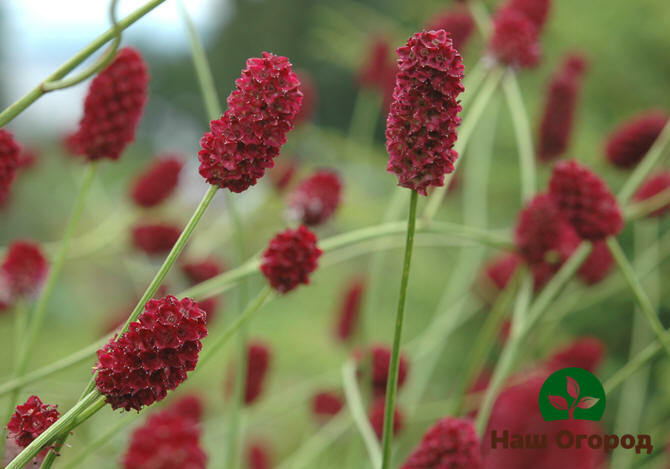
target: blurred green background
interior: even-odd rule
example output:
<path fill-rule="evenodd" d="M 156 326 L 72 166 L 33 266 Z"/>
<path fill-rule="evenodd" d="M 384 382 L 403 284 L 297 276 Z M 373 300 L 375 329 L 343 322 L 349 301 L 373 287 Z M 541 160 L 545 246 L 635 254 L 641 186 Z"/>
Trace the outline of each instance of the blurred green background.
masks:
<path fill-rule="evenodd" d="M 31 360 L 30 370 L 45 365 L 98 339 L 111 315 L 128 307 L 148 283 L 160 263 L 136 254 L 127 240 L 127 223 L 135 219 L 165 219 L 184 224 L 205 187 L 197 175 L 198 139 L 208 124 L 190 58 L 186 51 L 161 50 L 148 39 L 131 43 L 144 52 L 152 74 L 150 101 L 136 141 L 118 163 L 103 163 L 79 233 L 94 233 L 101 246 L 66 263 Z M 227 96 L 246 59 L 266 50 L 289 57 L 296 68 L 308 70 L 317 85 L 318 101 L 312 122 L 293 131 L 281 157 L 295 156 L 301 162 L 301 177 L 318 167 L 334 167 L 345 180 L 345 200 L 334 222 L 318 230 L 321 237 L 380 223 L 396 179 L 386 172 L 382 118 L 377 122 L 374 149 L 346 140 L 358 91 L 354 75 L 366 56 L 370 38 L 382 32 L 399 46 L 435 14 L 452 5 L 448 1 L 232 0 L 206 45 L 221 100 Z M 635 113 L 652 108 L 670 109 L 670 8 L 666 0 L 562 0 L 554 2 L 550 22 L 542 37 L 543 59 L 538 69 L 520 72 L 520 83 L 535 135 L 548 79 L 566 52 L 581 51 L 590 59 L 569 154 L 594 167 L 617 191 L 627 174 L 607 167 L 603 159 L 603 139 L 617 124 Z M 310 415 L 309 399 L 314 389 L 340 386 L 340 366 L 352 351 L 333 340 L 332 327 L 341 292 L 350 277 L 369 269 L 369 255 L 360 255 L 316 272 L 312 284 L 268 305 L 250 326 L 250 337 L 264 340 L 273 346 L 273 363 L 262 402 L 245 411 L 245 435 L 268 440 L 277 464 L 292 454 L 319 428 Z M 18 140 L 39 150 L 39 164 L 18 176 L 9 205 L 0 212 L 0 246 L 21 237 L 50 243 L 59 239 L 83 169 L 79 162 L 67 156 L 49 128 L 32 127 L 18 117 Z M 586 308 L 559 325 L 549 341 L 535 344 L 525 357 L 528 365 L 577 335 L 594 334 L 605 342 L 609 351 L 598 377 L 607 378 L 627 360 L 634 297 L 621 287 L 615 295 Z M 427 426 L 441 416 L 440 407 L 461 376 L 465 356 L 486 314 L 486 307 L 448 339 L 425 396 L 426 411 L 408 419 L 407 429 L 399 436 L 398 460 L 414 445 Z M 458 249 L 417 246 L 409 290 L 405 341 L 418 336 L 432 319 L 445 286 L 462 272 L 454 271 Z M 514 225 L 520 204 L 517 152 L 508 109 L 501 98 L 488 191 L 488 226 L 505 230 Z M 126 191 L 135 174 L 158 152 L 167 150 L 164 139 L 178 142 L 175 149 L 189 160 L 179 193 L 166 207 L 143 213 L 131 206 Z M 212 468 L 221 465 L 225 428 L 223 381 L 233 345 L 181 386 L 178 392 L 197 391 L 208 398 L 205 439 Z M 286 225 L 283 202 L 266 180 L 236 199 L 245 217 L 248 254 L 259 252 L 274 233 Z M 652 434 L 658 452 L 650 458 L 641 455 L 638 466 L 662 464 L 662 450 L 670 430 L 670 367 L 666 359 L 655 360 L 651 384 L 646 397 L 641 429 Z M 182 257 L 195 259 L 214 252 L 231 266 L 237 265 L 223 195 L 219 194 Z M 371 340 L 389 343 L 392 332 L 402 252 L 393 248 L 384 258 L 384 292 L 371 316 L 364 318 Z M 21 401 L 32 393 L 67 410 L 90 377 L 91 361 L 23 388 Z M 366 454 L 353 427 L 309 467 L 342 467 L 342 453 L 362 461 Z M 73 448 L 64 452 L 63 463 L 118 417 L 106 408 L 69 440 Z M 0 315 L 0 376 L 10 376 L 13 351 L 11 314 Z M 125 431 L 87 460 L 89 466 L 114 467 L 127 441 Z M 462 189 L 451 192 L 438 217 L 457 222 L 462 221 Z M 235 291 L 224 294 L 224 304 L 210 334 L 220 333 L 236 312 Z M 480 59 L 485 44 L 476 32 L 463 53 L 467 70 Z M 603 427 L 612 429 L 619 394 L 609 396 Z M 669 291 L 660 288 L 661 320 L 669 324 Z M 165 282 L 173 294 L 187 285 L 176 271 Z M 620 237 L 629 255 L 633 253 L 631 226 Z M 551 168 L 539 166 L 539 181 L 543 188 Z M 0 89 L 0 102 L 3 108 L 19 96 L 9 96 Z M 250 292 L 259 290 L 263 282 L 257 276 L 250 282 Z M 661 266 L 662 286 L 669 279 L 667 262 Z M 587 299 L 591 292 L 577 288 L 573 294 Z M 91 38 L 81 38 L 82 48 Z"/>

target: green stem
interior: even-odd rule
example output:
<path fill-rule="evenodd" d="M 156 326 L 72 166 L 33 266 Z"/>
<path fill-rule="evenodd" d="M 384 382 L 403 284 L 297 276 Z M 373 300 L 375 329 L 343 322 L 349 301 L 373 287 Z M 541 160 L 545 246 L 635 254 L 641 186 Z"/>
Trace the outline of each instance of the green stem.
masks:
<path fill-rule="evenodd" d="M 670 189 L 665 189 L 665 190 L 647 199 L 637 203 L 632 204 L 625 208 L 624 213 L 626 220 L 631 221 L 637 220 L 646 217 L 655 211 L 664 207 L 670 204 Z"/>
<path fill-rule="evenodd" d="M 635 168 L 618 194 L 618 198 L 620 205 L 625 206 L 636 191 L 640 185 L 649 174 L 662 157 L 664 152 L 670 141 L 670 119 L 660 134 L 641 162 Z"/>
<path fill-rule="evenodd" d="M 342 368 L 342 372 L 343 386 L 347 404 L 355 424 L 362 438 L 369 456 L 373 468 L 380 467 L 382 459 L 380 446 L 377 437 L 372 428 L 366 413 L 357 383 L 356 374 L 356 367 L 353 361 L 348 360 Z"/>
<path fill-rule="evenodd" d="M 105 44 L 116 37 L 117 32 L 115 28 L 110 28 L 69 60 L 50 75 L 45 80 L 30 91 L 24 96 L 0 113 L 0 129 L 6 125 L 35 101 L 49 91 L 43 89 L 44 82 L 53 82 L 62 79 L 70 72 Z M 124 30 L 155 8 L 166 0 L 151 0 L 120 21 L 117 26 L 119 30 Z"/>
<path fill-rule="evenodd" d="M 473 68 L 467 71 L 464 81 L 465 90 L 461 95 L 460 104 L 465 109 L 468 107 L 469 103 L 473 96 L 476 96 L 476 93 L 479 88 L 488 74 L 489 68 L 485 60 L 480 60 Z"/>
<path fill-rule="evenodd" d="M 663 349 L 661 342 L 655 341 L 647 346 L 632 358 L 620 369 L 604 382 L 604 388 L 607 394 L 611 393 L 613 391 L 648 362 L 659 352 Z"/>
<path fill-rule="evenodd" d="M 503 82 L 503 87 L 510 111 L 515 132 L 518 147 L 521 175 L 521 189 L 522 201 L 527 201 L 532 198 L 536 190 L 536 173 L 534 152 L 529 121 L 520 88 L 514 70 L 509 70 Z"/>
<path fill-rule="evenodd" d="M 640 310 L 651 328 L 669 355 L 670 355 L 670 338 L 659 319 L 655 309 L 651 301 L 644 290 L 639 280 L 617 240 L 613 237 L 607 238 L 607 244 L 620 270 L 633 293 L 638 303 Z"/>
<path fill-rule="evenodd" d="M 403 267 L 395 325 L 394 337 L 387 381 L 382 444 L 382 469 L 389 469 L 391 462 L 391 450 L 393 435 L 393 425 L 398 376 L 400 350 L 407 292 L 415 231 L 418 196 L 417 191 L 412 191 L 407 228 L 407 235 Z"/>
<path fill-rule="evenodd" d="M 380 95 L 375 91 L 365 89 L 361 89 L 357 94 L 350 123 L 349 135 L 353 140 L 362 145 L 367 149 L 373 144 L 375 132 L 381 111 L 382 104 Z"/>
<path fill-rule="evenodd" d="M 467 113 L 458 131 L 458 139 L 453 149 L 461 156 L 464 152 L 467 144 L 479 120 L 483 114 L 490 100 L 498 86 L 504 74 L 504 70 L 500 68 L 494 68 L 490 72 L 473 103 L 472 107 Z M 421 218 L 429 221 L 433 219 L 437 211 L 441 205 L 447 189 L 446 185 L 435 189 L 429 198 Z M 454 164 L 454 172 L 463 158 L 459 157 Z"/>
<path fill-rule="evenodd" d="M 469 0 L 467 3 L 469 9 L 475 21 L 476 26 L 485 40 L 489 39 L 491 27 L 491 23 L 488 12 L 484 3 L 480 0 Z"/>

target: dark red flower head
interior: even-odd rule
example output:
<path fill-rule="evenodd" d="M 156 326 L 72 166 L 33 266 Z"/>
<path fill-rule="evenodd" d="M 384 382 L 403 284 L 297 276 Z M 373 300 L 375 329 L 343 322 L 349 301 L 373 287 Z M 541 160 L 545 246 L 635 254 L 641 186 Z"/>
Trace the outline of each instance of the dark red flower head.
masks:
<path fill-rule="evenodd" d="M 21 150 L 19 146 L 10 132 L 4 129 L 0 129 L 0 206 L 4 203 L 8 196 L 10 188 L 15 178 L 17 170 L 19 166 Z"/>
<path fill-rule="evenodd" d="M 170 408 L 173 412 L 183 416 L 189 418 L 195 422 L 199 422 L 201 420 L 203 413 L 203 407 L 204 407 L 202 398 L 198 395 L 194 394 L 187 394 L 182 396 L 175 402 L 174 402 Z"/>
<path fill-rule="evenodd" d="M 371 383 L 374 396 L 379 397 L 385 397 L 390 365 L 391 354 L 391 350 L 388 346 L 377 344 L 370 347 L 371 371 Z M 405 383 L 409 369 L 409 362 L 402 353 L 399 360 L 398 379 L 398 389 L 400 389 Z"/>
<path fill-rule="evenodd" d="M 84 105 L 84 115 L 80 121 L 78 131 L 68 138 L 68 146 L 77 154 L 83 155 L 90 161 L 105 158 L 117 160 L 127 145 L 134 140 L 135 132 L 146 102 L 149 77 L 146 64 L 138 51 L 131 48 L 124 48 L 119 50 L 114 60 L 92 81 Z"/>
<path fill-rule="evenodd" d="M 610 272 L 614 264 L 614 260 L 607 244 L 603 239 L 594 243 L 591 252 L 578 271 L 578 275 L 581 281 L 587 285 L 595 285 L 604 279 Z"/>
<path fill-rule="evenodd" d="M 308 121 L 312 118 L 318 101 L 318 95 L 316 85 L 310 74 L 305 70 L 297 70 L 296 73 L 300 83 L 300 90 L 303 95 L 303 100 L 300 109 L 295 117 L 295 125 Z"/>
<path fill-rule="evenodd" d="M 483 469 L 483 463 L 479 439 L 470 420 L 447 417 L 440 420 L 426 432 L 420 444 L 415 448 L 400 469 Z"/>
<path fill-rule="evenodd" d="M 314 226 L 322 224 L 332 217 L 339 205 L 341 200 L 342 184 L 340 177 L 336 172 L 328 170 L 321 170 L 316 172 L 310 177 L 301 182 L 290 195 L 288 202 L 290 214 L 292 218 L 299 220 L 307 226 Z"/>
<path fill-rule="evenodd" d="M 510 0 L 509 7 L 523 13 L 533 24 L 536 28 L 538 32 L 542 30 L 546 22 L 551 6 L 551 0 Z"/>
<path fill-rule="evenodd" d="M 25 171 L 33 168 L 36 164 L 39 158 L 39 150 L 33 147 L 24 147 L 21 152 L 19 158 L 18 165 L 18 169 Z"/>
<path fill-rule="evenodd" d="M 576 105 L 578 100 L 581 82 L 586 61 L 583 57 L 576 55 L 571 55 L 564 60 L 561 67 L 552 78 L 547 91 L 544 113 L 541 121 L 538 154 L 540 160 L 546 162 L 554 160 L 563 154 L 567 150 L 572 131 Z"/>
<path fill-rule="evenodd" d="M 459 51 L 463 50 L 474 28 L 474 22 L 467 9 L 459 8 L 445 11 L 442 12 L 430 20 L 427 30 L 444 30 L 450 34 L 453 42 L 453 46 Z"/>
<path fill-rule="evenodd" d="M 405 45 L 397 50 L 399 60 L 393 99 L 388 116 L 386 131 L 387 150 L 390 157 L 387 170 L 399 176 L 399 185 L 426 195 L 427 186 L 444 186 L 444 176 L 454 170 L 454 163 L 458 155 L 452 148 L 457 138 L 456 127 L 460 124 L 458 95 L 465 90 L 462 83 L 464 68 L 461 56 L 453 46 L 451 37 L 444 30 L 415 33 Z"/>
<path fill-rule="evenodd" d="M 656 196 L 662 193 L 670 191 L 670 170 L 665 170 L 652 175 L 643 183 L 635 194 L 633 198 L 636 202 L 641 202 Z M 648 216 L 657 217 L 667 214 L 670 210 L 670 203 L 668 203 L 663 206 L 650 213 Z"/>
<path fill-rule="evenodd" d="M 200 173 L 209 183 L 234 192 L 241 192 L 257 182 L 267 169 L 272 167 L 274 158 L 278 155 L 281 147 L 286 141 L 286 133 L 292 129 L 295 117 L 301 106 L 303 97 L 299 88 L 300 83 L 287 58 L 264 52 L 261 58 L 251 58 L 247 60 L 247 66 L 236 81 L 236 88 L 227 99 L 228 109 L 220 119 L 211 121 L 210 132 L 206 132 L 200 141 L 201 149 L 198 155 L 200 163 Z"/>
<path fill-rule="evenodd" d="M 504 290 L 516 271 L 519 265 L 521 260 L 517 254 L 511 253 L 496 257 L 485 265 L 483 274 L 484 286 L 485 289 L 493 285 L 498 292 Z"/>
<path fill-rule="evenodd" d="M 616 236 L 623 227 L 623 221 L 622 214 L 616 199 L 607 186 L 594 172 L 573 160 L 558 163 L 555 167 L 549 185 L 551 194 L 562 212 L 582 238 L 591 241 L 596 241 L 609 236 Z"/>
<path fill-rule="evenodd" d="M 39 397 L 34 395 L 29 397 L 25 403 L 17 406 L 7 425 L 8 432 L 8 437 L 14 440 L 19 447 L 24 448 L 26 447 L 49 427 L 58 420 L 60 414 L 55 406 L 43 404 Z"/>
<path fill-rule="evenodd" d="M 626 169 L 634 167 L 642 160 L 662 131 L 668 121 L 668 115 L 663 111 L 648 111 L 632 118 L 622 124 L 609 136 L 605 145 L 605 151 L 608 161 L 617 167 Z"/>
<path fill-rule="evenodd" d="M 384 80 L 391 62 L 390 57 L 391 48 L 387 40 L 381 37 L 376 37 L 371 40 L 368 47 L 368 53 L 358 72 L 357 79 L 359 85 L 363 87 L 374 88 L 379 88 L 383 87 Z"/>
<path fill-rule="evenodd" d="M 178 157 L 169 155 L 164 155 L 156 160 L 142 173 L 136 179 L 131 190 L 131 195 L 134 202 L 141 207 L 153 207 L 159 204 L 169 197 L 174 191 L 179 181 L 179 175 L 183 165 L 182 161 Z"/>
<path fill-rule="evenodd" d="M 274 168 L 269 173 L 270 179 L 275 189 L 279 192 L 284 191 L 291 183 L 295 175 L 298 165 L 296 159 L 291 159 L 287 160 L 281 159 L 276 164 Z"/>
<path fill-rule="evenodd" d="M 385 405 L 385 399 L 382 397 L 376 399 L 371 406 L 368 417 L 372 427 L 377 437 L 381 440 L 383 436 Z M 404 415 L 397 406 L 394 410 L 393 433 L 396 436 L 404 427 Z"/>
<path fill-rule="evenodd" d="M 0 273 L 8 284 L 9 293 L 11 297 L 24 296 L 32 295 L 40 289 L 46 277 L 48 270 L 48 265 L 47 261 L 38 245 L 29 241 L 15 241 L 9 246 L 4 260 L 0 268 Z"/>
<path fill-rule="evenodd" d="M 300 284 L 309 284 L 309 276 L 318 266 L 318 259 L 323 252 L 317 247 L 317 237 L 308 229 L 302 225 L 297 229 L 288 229 L 278 234 L 272 239 L 263 255 L 261 266 L 261 271 L 275 290 L 281 293 L 286 293 L 294 289 Z"/>
<path fill-rule="evenodd" d="M 205 469 L 207 464 L 207 456 L 203 450 L 200 440 L 201 432 L 200 428 L 196 421 L 169 408 L 149 416 L 144 424 L 135 430 L 132 434 L 129 446 L 122 460 L 123 469 L 146 469 L 150 468 L 161 469 Z"/>
<path fill-rule="evenodd" d="M 246 453 L 247 469 L 271 469 L 271 457 L 269 448 L 266 443 L 259 441 L 254 441 L 247 446 Z"/>
<path fill-rule="evenodd" d="M 338 310 L 336 327 L 335 332 L 338 339 L 342 341 L 346 341 L 350 339 L 354 333 L 359 320 L 361 306 L 365 284 L 363 278 L 357 277 L 350 281 L 346 288 Z"/>
<path fill-rule="evenodd" d="M 113 409 L 122 408 L 139 410 L 143 407 L 165 398 L 168 390 L 173 390 L 187 378 L 187 372 L 195 369 L 199 352 L 202 347 L 201 340 L 207 335 L 206 320 L 206 313 L 198 307 L 196 302 L 188 298 L 179 300 L 173 296 L 169 295 L 161 299 L 154 299 L 147 302 L 137 321 L 131 323 L 128 331 L 116 340 L 114 338 L 98 352 L 98 362 L 94 368 L 96 385 Z"/>
<path fill-rule="evenodd" d="M 572 228 L 561 213 L 558 206 L 549 194 L 539 194 L 529 201 L 520 214 L 518 220 L 516 228 L 516 243 L 522 256 L 531 265 L 547 263 L 559 265 L 570 256 L 579 242 L 578 238 Z"/>
<path fill-rule="evenodd" d="M 315 416 L 319 418 L 334 416 L 340 412 L 344 404 L 342 398 L 339 393 L 328 391 L 322 391 L 315 394 L 312 400 L 312 411 Z"/>
<path fill-rule="evenodd" d="M 531 20 L 524 14 L 513 8 L 504 7 L 494 16 L 493 31 L 489 46 L 492 53 L 499 62 L 505 65 L 517 67 L 532 67 L 538 64 L 541 51 L 538 39 L 538 30 Z"/>
<path fill-rule="evenodd" d="M 192 284 L 200 283 L 210 279 L 222 273 L 225 269 L 225 265 L 221 262 L 213 257 L 209 257 L 200 261 L 187 262 L 182 264 L 181 268 L 183 272 Z"/>
<path fill-rule="evenodd" d="M 271 360 L 271 353 L 267 344 L 260 342 L 253 342 L 247 345 L 247 359 L 246 384 L 244 400 L 245 404 L 250 405 L 257 401 L 262 392 Z"/>
<path fill-rule="evenodd" d="M 181 234 L 181 230 L 175 226 L 162 223 L 154 224 L 141 224 L 134 227 L 132 231 L 132 242 L 135 247 L 149 255 L 157 255 L 169 253 Z"/>
<path fill-rule="evenodd" d="M 581 337 L 555 351 L 548 359 L 546 363 L 547 369 L 551 372 L 564 368 L 575 367 L 582 368 L 593 373 L 597 370 L 605 355 L 606 348 L 603 342 L 599 339 L 595 337 Z"/>

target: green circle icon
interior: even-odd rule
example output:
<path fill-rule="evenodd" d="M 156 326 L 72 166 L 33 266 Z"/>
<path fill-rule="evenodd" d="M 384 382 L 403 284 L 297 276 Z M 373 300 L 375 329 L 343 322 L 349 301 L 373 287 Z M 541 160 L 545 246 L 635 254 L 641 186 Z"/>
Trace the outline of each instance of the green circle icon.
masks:
<path fill-rule="evenodd" d="M 539 398 L 539 407 L 544 421 L 569 420 L 583 420 L 600 421 L 603 415 L 606 405 L 606 398 L 604 389 L 598 378 L 588 371 L 581 368 L 565 368 L 555 372 L 546 379 L 540 391 Z"/>

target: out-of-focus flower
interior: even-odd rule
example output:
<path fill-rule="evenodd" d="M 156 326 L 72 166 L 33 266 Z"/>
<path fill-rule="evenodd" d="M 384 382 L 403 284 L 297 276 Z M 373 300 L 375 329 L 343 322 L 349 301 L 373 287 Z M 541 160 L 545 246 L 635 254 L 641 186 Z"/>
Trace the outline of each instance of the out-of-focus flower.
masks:
<path fill-rule="evenodd" d="M 312 118 L 318 101 L 317 87 L 311 75 L 305 70 L 297 70 L 296 73 L 300 83 L 300 90 L 303 95 L 303 100 L 300 109 L 295 117 L 295 125 L 308 121 Z"/>
<path fill-rule="evenodd" d="M 633 199 L 637 202 L 641 202 L 665 192 L 670 192 L 670 170 L 666 170 L 655 173 L 645 180 L 638 190 L 634 195 Z M 670 202 L 666 203 L 666 204 L 650 213 L 648 216 L 659 217 L 667 214 L 670 210 Z"/>
<path fill-rule="evenodd" d="M 15 178 L 17 170 L 19 166 L 21 149 L 10 132 L 4 129 L 0 129 L 0 206 L 4 203 L 8 196 L 10 188 Z"/>
<path fill-rule="evenodd" d="M 244 399 L 245 404 L 250 405 L 256 402 L 260 396 L 263 390 L 270 364 L 271 358 L 270 348 L 267 344 L 260 342 L 253 342 L 247 345 L 247 352 L 246 385 Z"/>
<path fill-rule="evenodd" d="M 221 262 L 213 257 L 209 257 L 200 261 L 187 262 L 181 265 L 181 269 L 192 285 L 200 283 L 210 279 L 222 273 L 225 269 L 225 265 Z M 207 313 L 207 323 L 210 324 L 220 306 L 219 297 L 212 297 L 198 301 L 199 306 Z"/>
<path fill-rule="evenodd" d="M 453 46 L 452 40 L 444 30 L 417 33 L 410 38 L 406 45 L 397 50 L 399 60 L 393 99 L 387 121 L 386 136 L 387 150 L 390 156 L 387 170 L 397 175 L 401 186 L 425 195 L 428 186 L 444 186 L 444 176 L 454 170 L 454 163 L 458 155 L 452 148 L 457 138 L 456 127 L 460 124 L 458 95 L 465 90 L 462 83 L 464 71 L 461 56 Z"/>
<path fill-rule="evenodd" d="M 565 58 L 561 66 L 553 76 L 547 90 L 544 112 L 540 127 L 538 158 L 544 162 L 552 161 L 562 155 L 567 150 L 572 132 L 576 108 L 579 96 L 580 87 L 587 60 L 579 55 L 572 54 Z"/>
<path fill-rule="evenodd" d="M 356 277 L 347 284 L 346 288 L 337 313 L 337 319 L 335 331 L 336 336 L 339 340 L 344 341 L 350 340 L 354 333 L 359 320 L 361 306 L 365 284 L 364 280 L 360 277 Z"/>
<path fill-rule="evenodd" d="M 359 85 L 363 87 L 374 88 L 381 88 L 386 73 L 389 67 L 390 59 L 390 54 L 391 48 L 387 40 L 381 37 L 375 37 L 370 41 L 367 55 L 358 72 L 357 79 Z"/>
<path fill-rule="evenodd" d="M 383 436 L 385 405 L 385 398 L 382 397 L 375 400 L 371 406 L 368 417 L 372 427 L 377 437 L 381 440 Z M 404 427 L 404 415 L 397 406 L 394 410 L 393 433 L 396 436 Z"/>
<path fill-rule="evenodd" d="M 668 121 L 668 115 L 662 111 L 648 111 L 631 118 L 622 124 L 612 132 L 608 138 L 605 145 L 605 153 L 610 163 L 620 168 L 628 169 L 636 166 L 644 157 L 662 131 Z"/>
<path fill-rule="evenodd" d="M 581 337 L 566 345 L 556 350 L 546 361 L 546 367 L 551 373 L 563 368 L 576 367 L 581 368 L 593 373 L 597 370 L 605 355 L 606 348 L 603 342 L 599 339 L 595 337 Z"/>
<path fill-rule="evenodd" d="M 40 290 L 48 271 L 48 263 L 39 246 L 33 242 L 21 240 L 13 242 L 8 249 L 3 262 L 0 268 L 0 274 L 6 282 L 11 298 L 30 296 Z"/>
<path fill-rule="evenodd" d="M 128 331 L 116 340 L 112 339 L 107 345 L 97 352 L 98 362 L 94 368 L 96 385 L 113 409 L 138 410 L 166 397 L 168 390 L 173 390 L 187 378 L 187 372 L 195 369 L 199 352 L 202 347 L 201 340 L 207 335 L 206 320 L 206 313 L 198 307 L 196 302 L 188 298 L 180 300 L 169 295 L 164 298 L 147 302 L 137 321 L 131 323 Z"/>
<path fill-rule="evenodd" d="M 259 441 L 253 441 L 247 445 L 246 452 L 246 460 L 248 469 L 271 469 L 271 456 L 269 447 L 265 442 Z"/>
<path fill-rule="evenodd" d="M 296 159 L 288 159 L 290 160 L 280 159 L 275 165 L 273 169 L 269 171 L 270 180 L 275 189 L 279 192 L 282 192 L 289 187 L 294 177 L 298 167 Z"/>
<path fill-rule="evenodd" d="M 440 420 L 427 431 L 419 445 L 415 448 L 401 468 L 402 469 L 483 469 L 483 465 L 479 439 L 470 420 L 447 417 Z"/>
<path fill-rule="evenodd" d="M 616 199 L 602 179 L 589 169 L 573 160 L 558 163 L 555 167 L 549 185 L 551 194 L 562 212 L 582 238 L 591 241 L 597 241 L 609 236 L 616 236 L 623 227 L 623 217 Z"/>
<path fill-rule="evenodd" d="M 67 139 L 68 147 L 77 154 L 84 156 L 90 161 L 106 158 L 117 160 L 127 145 L 134 140 L 135 132 L 146 102 L 149 77 L 146 64 L 138 51 L 131 48 L 123 48 L 118 51 L 114 59 L 91 83 L 84 105 L 84 114 L 80 122 L 78 131 Z"/>
<path fill-rule="evenodd" d="M 315 394 L 312 400 L 312 411 L 315 416 L 319 418 L 326 418 L 331 417 L 339 413 L 344 404 L 342 398 L 338 393 L 331 391 L 322 391 Z"/>
<path fill-rule="evenodd" d="M 292 290 L 300 284 L 309 284 L 309 276 L 318 266 L 318 259 L 323 252 L 317 247 L 317 237 L 308 229 L 302 225 L 297 229 L 288 229 L 278 234 L 272 239 L 263 255 L 261 263 L 261 271 L 275 290 L 283 294 Z"/>
<path fill-rule="evenodd" d="M 371 382 L 373 395 L 377 397 L 381 397 L 385 396 L 389 371 L 391 355 L 391 349 L 387 346 L 378 344 L 372 346 L 369 350 L 371 362 Z M 409 363 L 404 354 L 401 354 L 399 359 L 398 380 L 397 386 L 399 390 L 405 383 L 409 369 Z"/>
<path fill-rule="evenodd" d="M 610 272 L 614 264 L 614 260 L 607 244 L 604 240 L 593 243 L 593 249 L 578 271 L 578 278 L 587 285 L 595 285 L 604 279 Z"/>
<path fill-rule="evenodd" d="M 336 172 L 328 170 L 321 170 L 316 172 L 311 176 L 300 183 L 293 191 L 289 197 L 288 203 L 290 216 L 308 226 L 316 226 L 324 223 L 332 217 L 341 202 L 342 182 L 339 176 Z"/>
<path fill-rule="evenodd" d="M 508 7 L 516 10 L 524 14 L 533 24 L 539 32 L 543 29 L 549 14 L 551 7 L 551 0 L 510 0 Z"/>
<path fill-rule="evenodd" d="M 482 289 L 487 297 L 495 298 L 500 291 L 504 290 L 516 271 L 521 261 L 520 257 L 514 253 L 508 253 L 494 258 L 485 265 L 481 274 L 480 274 Z"/>
<path fill-rule="evenodd" d="M 194 421 L 194 422 L 198 422 L 202 419 L 204 405 L 201 396 L 194 394 L 187 394 L 180 397 L 174 402 L 170 408 L 175 413 L 181 415 Z"/>
<path fill-rule="evenodd" d="M 531 20 L 524 14 L 513 8 L 504 7 L 495 15 L 493 25 L 493 33 L 490 41 L 489 48 L 495 58 L 504 65 L 527 68 L 536 66 L 539 62 L 541 50 L 538 40 L 538 30 Z"/>
<path fill-rule="evenodd" d="M 152 162 L 151 165 L 136 178 L 131 189 L 131 195 L 134 202 L 141 207 L 153 207 L 161 203 L 173 193 L 179 182 L 179 175 L 183 165 L 182 161 L 178 157 L 169 155 L 165 155 Z"/>
<path fill-rule="evenodd" d="M 153 224 L 142 224 L 135 226 L 132 230 L 132 242 L 135 247 L 149 255 L 158 255 L 168 253 L 172 248 L 178 239 L 181 233 L 180 229 L 172 225 L 161 223 Z"/>
<path fill-rule="evenodd" d="M 273 159 L 279 154 L 280 147 L 286 142 L 286 133 L 292 129 L 295 117 L 301 106 L 303 97 L 299 88 L 300 83 L 287 58 L 264 52 L 261 58 L 251 58 L 247 60 L 247 66 L 236 81 L 236 88 L 227 99 L 228 109 L 220 119 L 211 121 L 210 131 L 205 133 L 200 142 L 201 148 L 198 154 L 200 165 L 200 173 L 210 184 L 236 192 L 242 192 L 263 176 L 266 170 L 274 165 Z"/>
<path fill-rule="evenodd" d="M 207 456 L 203 449 L 200 441 L 201 431 L 198 421 L 171 408 L 167 408 L 148 417 L 145 423 L 133 432 L 128 449 L 123 457 L 122 463 L 123 469 L 146 469 L 150 468 L 161 469 L 205 469 L 207 462 Z"/>
<path fill-rule="evenodd" d="M 474 22 L 467 9 L 460 8 L 456 9 L 450 9 L 442 12 L 430 20 L 427 29 L 436 31 L 442 29 L 451 34 L 453 45 L 458 51 L 463 51 L 469 38 L 474 28 Z"/>
<path fill-rule="evenodd" d="M 18 165 L 18 169 L 24 170 L 28 170 L 33 168 L 37 162 L 39 158 L 39 151 L 32 147 L 24 147 L 21 152 L 19 158 Z"/>
<path fill-rule="evenodd" d="M 8 437 L 14 440 L 17 445 L 22 448 L 26 447 L 49 427 L 58 420 L 60 414 L 55 406 L 45 404 L 36 396 L 34 395 L 29 397 L 25 403 L 17 406 L 7 425 L 8 432 Z"/>

